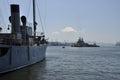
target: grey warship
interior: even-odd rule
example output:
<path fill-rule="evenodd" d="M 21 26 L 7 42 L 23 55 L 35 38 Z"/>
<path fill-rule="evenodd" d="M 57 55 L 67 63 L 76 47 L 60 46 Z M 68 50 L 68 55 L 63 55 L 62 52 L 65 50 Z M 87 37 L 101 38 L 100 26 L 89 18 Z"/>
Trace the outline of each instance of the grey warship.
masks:
<path fill-rule="evenodd" d="M 95 44 L 97 43 L 91 44 L 85 43 L 83 39 L 83 38 L 80 37 L 77 42 L 71 45 L 71 47 L 101 47 L 98 45 Z"/>
<path fill-rule="evenodd" d="M 13 4 L 9 5 L 11 6 L 11 17 L 10 15 L 9 20 L 11 23 L 11 33 L 0 33 L 0 74 L 11 71 L 22 68 L 26 66 L 30 65 L 43 60 L 45 59 L 47 44 L 47 41 L 45 40 L 45 36 L 44 34 L 40 35 L 36 35 L 36 26 L 37 22 L 36 24 L 35 11 L 35 0 L 33 0 L 33 20 L 34 30 L 32 30 L 32 27 L 26 25 L 27 20 L 25 16 L 22 16 L 20 21 L 20 12 L 19 5 L 17 4 Z M 20 25 L 20 22 L 22 22 L 22 25 Z M 34 31 L 34 34 L 31 32 Z M 1 27 L 0 29 L 2 29 Z"/>
<path fill-rule="evenodd" d="M 118 42 L 114 45 L 119 46 L 120 46 L 120 42 Z"/>

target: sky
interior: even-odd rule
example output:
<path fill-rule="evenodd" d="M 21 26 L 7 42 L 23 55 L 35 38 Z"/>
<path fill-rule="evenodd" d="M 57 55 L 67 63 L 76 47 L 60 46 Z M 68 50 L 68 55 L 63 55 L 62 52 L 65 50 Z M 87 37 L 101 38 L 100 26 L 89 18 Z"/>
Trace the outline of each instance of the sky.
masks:
<path fill-rule="evenodd" d="M 36 0 L 37 4 L 36 11 L 37 9 L 37 14 L 38 28 L 37 26 L 38 31 L 44 31 L 46 35 L 46 37 L 47 39 L 48 37 L 49 41 L 58 41 L 65 42 L 63 41 L 72 42 L 76 42 L 79 37 L 83 37 L 84 40 L 87 41 L 103 43 L 115 43 L 119 41 L 120 41 L 120 0 Z M 0 26 L 2 22 L 4 26 L 10 24 L 8 20 L 8 18 L 10 15 L 10 10 L 9 4 L 13 3 L 16 4 L 20 4 L 20 12 L 21 16 L 23 15 L 27 16 L 27 19 L 28 23 L 32 23 L 32 0 L 0 0 Z M 41 26 L 45 27 L 44 28 L 43 30 Z M 7 26 L 4 27 L 7 28 Z M 41 23 L 42 20 L 42 25 Z"/>

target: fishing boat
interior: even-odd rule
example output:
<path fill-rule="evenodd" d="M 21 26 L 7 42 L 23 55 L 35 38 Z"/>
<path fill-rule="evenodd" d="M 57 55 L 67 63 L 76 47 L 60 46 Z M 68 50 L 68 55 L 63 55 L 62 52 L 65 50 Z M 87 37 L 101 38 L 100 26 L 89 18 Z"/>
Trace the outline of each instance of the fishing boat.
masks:
<path fill-rule="evenodd" d="M 44 34 L 38 35 L 36 35 L 36 29 L 37 23 L 36 23 L 35 6 L 35 0 L 33 0 L 33 24 L 34 28 L 32 31 L 32 27 L 26 25 L 27 19 L 25 16 L 22 16 L 20 19 L 20 12 L 19 5 L 17 4 L 12 4 L 10 5 L 11 11 L 11 17 L 10 15 L 9 20 L 11 24 L 11 33 L 0 33 L 0 74 L 11 71 L 25 67 L 38 62 L 44 60 L 46 56 L 45 55 L 47 46 L 47 42 L 45 38 L 45 36 Z M 20 26 L 20 21 L 23 24 L 21 25 Z M 1 27 L 0 30 L 2 29 Z M 34 34 L 33 32 L 34 30 Z"/>

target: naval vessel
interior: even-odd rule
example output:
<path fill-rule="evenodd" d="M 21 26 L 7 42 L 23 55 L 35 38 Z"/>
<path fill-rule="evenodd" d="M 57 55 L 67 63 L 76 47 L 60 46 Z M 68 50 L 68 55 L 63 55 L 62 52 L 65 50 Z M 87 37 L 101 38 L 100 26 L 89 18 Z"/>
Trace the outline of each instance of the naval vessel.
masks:
<path fill-rule="evenodd" d="M 84 41 L 83 38 L 80 37 L 77 42 L 71 45 L 71 47 L 101 47 L 95 43 L 93 44 L 89 44 Z"/>

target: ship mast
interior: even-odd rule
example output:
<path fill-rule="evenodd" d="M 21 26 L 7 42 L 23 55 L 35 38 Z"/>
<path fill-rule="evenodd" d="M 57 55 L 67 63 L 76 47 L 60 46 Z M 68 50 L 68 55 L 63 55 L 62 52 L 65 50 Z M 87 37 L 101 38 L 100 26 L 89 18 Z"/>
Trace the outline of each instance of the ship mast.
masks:
<path fill-rule="evenodd" d="M 36 19 L 35 6 L 35 0 L 33 0 L 33 20 L 34 32 L 34 36 L 36 36 L 36 26 L 37 22 L 36 24 Z"/>

